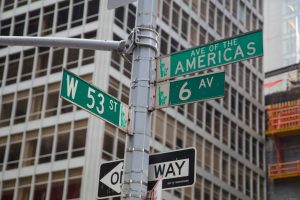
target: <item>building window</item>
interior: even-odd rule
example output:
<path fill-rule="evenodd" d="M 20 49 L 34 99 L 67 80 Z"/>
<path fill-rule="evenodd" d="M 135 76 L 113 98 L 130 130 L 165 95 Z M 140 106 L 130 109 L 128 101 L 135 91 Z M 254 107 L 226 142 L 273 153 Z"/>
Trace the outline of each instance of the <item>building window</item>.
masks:
<path fill-rule="evenodd" d="M 41 33 L 42 37 L 44 35 L 48 35 L 52 33 L 52 29 L 54 18 L 54 5 L 49 5 L 51 6 L 44 7 L 43 10 L 42 27 L 42 35 Z"/>
<path fill-rule="evenodd" d="M 26 18 L 25 14 L 21 14 L 23 15 L 16 16 L 15 19 L 14 26 L 14 30 L 13 35 L 16 36 L 22 36 L 24 33 L 25 22 Z"/>
<path fill-rule="evenodd" d="M 211 199 L 211 185 L 212 185 L 210 181 L 206 180 L 204 182 L 204 199 Z"/>
<path fill-rule="evenodd" d="M 236 186 L 236 160 L 232 158 L 231 157 L 231 162 L 230 173 L 231 171 L 230 176 L 230 185 L 235 188 Z"/>
<path fill-rule="evenodd" d="M 59 32 L 67 29 L 68 23 L 69 9 L 70 5 L 68 4 L 71 3 L 67 1 L 63 1 L 59 3 L 58 4 L 57 17 L 56 28 L 56 32 Z"/>
<path fill-rule="evenodd" d="M 80 168 L 76 168 L 78 169 L 71 169 L 69 172 L 69 176 L 67 190 L 67 199 L 73 199 L 78 198 L 80 197 L 81 181 L 82 169 Z"/>
<path fill-rule="evenodd" d="M 45 100 L 46 100 L 46 104 L 45 117 L 48 117 L 53 116 L 57 114 L 57 109 L 59 98 L 59 83 L 55 83 L 55 84 L 48 85 L 48 87 L 47 96 Z"/>
<path fill-rule="evenodd" d="M 127 33 L 129 34 L 135 26 L 135 19 L 136 9 L 131 3 L 128 7 L 127 25 Z"/>
<path fill-rule="evenodd" d="M 75 122 L 75 127 L 73 139 L 72 150 L 72 157 L 75 157 L 84 156 L 86 143 L 86 135 L 87 131 L 86 126 L 87 128 L 87 121 L 85 120 L 81 120 L 83 121 L 79 121 Z"/>
<path fill-rule="evenodd" d="M 243 192 L 244 188 L 244 168 L 242 163 L 238 163 L 238 190 L 242 192 Z"/>
<path fill-rule="evenodd" d="M 37 10 L 31 11 L 29 14 L 27 33 L 27 35 L 32 36 L 37 36 L 38 29 L 39 25 L 40 15 L 40 11 L 39 9 Z"/>
<path fill-rule="evenodd" d="M 217 31 L 221 37 L 222 35 L 223 37 L 223 13 L 222 11 L 218 9 L 217 12 Z"/>
<path fill-rule="evenodd" d="M 71 26 L 72 27 L 76 27 L 82 25 L 83 20 L 84 6 L 84 1 L 77 1 L 77 2 L 75 1 L 73 5 L 72 19 Z"/>
<path fill-rule="evenodd" d="M 214 121 L 214 136 L 216 139 L 220 139 L 221 125 L 221 113 L 219 111 L 215 110 Z"/>
<path fill-rule="evenodd" d="M 244 120 L 243 119 L 244 111 L 243 113 L 244 109 L 244 98 L 240 93 L 238 96 L 238 116 L 240 120 Z"/>
<path fill-rule="evenodd" d="M 188 32 L 189 16 L 186 12 L 182 11 L 182 15 L 181 28 L 181 36 L 185 39 L 187 40 Z"/>
<path fill-rule="evenodd" d="M 51 161 L 52 149 L 53 145 L 53 141 L 54 127 L 47 127 L 42 129 L 42 135 L 40 145 L 39 162 L 40 163 L 46 163 Z"/>
<path fill-rule="evenodd" d="M 209 19 L 208 23 L 210 27 L 214 29 L 215 23 L 215 15 L 216 9 L 215 5 L 211 2 L 210 1 L 209 8 Z"/>
<path fill-rule="evenodd" d="M 254 138 L 252 138 L 252 161 L 255 166 L 257 163 L 257 140 Z"/>
<path fill-rule="evenodd" d="M 229 86 L 226 82 L 225 85 L 224 93 L 223 102 L 223 107 L 226 109 L 228 109 L 229 99 Z"/>
<path fill-rule="evenodd" d="M 250 103 L 247 99 L 246 101 L 245 114 L 245 121 L 248 126 L 250 125 Z"/>
<path fill-rule="evenodd" d="M 20 123 L 25 122 L 27 109 L 28 99 L 29 91 L 25 91 L 21 92 L 18 92 L 17 95 L 17 99 L 15 113 L 14 124 L 16 124 Z"/>
<path fill-rule="evenodd" d="M 202 102 L 198 102 L 197 105 L 197 125 L 201 127 L 203 126 L 203 109 L 204 103 Z"/>
<path fill-rule="evenodd" d="M 220 149 L 218 147 L 214 146 L 214 150 L 213 163 L 214 161 L 213 166 L 214 164 L 213 170 L 214 168 L 213 174 L 218 178 L 219 178 L 220 172 Z"/>
<path fill-rule="evenodd" d="M 55 158 L 56 162 L 58 160 L 67 159 L 68 155 L 69 142 L 70 136 L 70 132 L 71 124 L 62 124 L 58 126 L 58 131 L 56 145 L 56 151 Z"/>
<path fill-rule="evenodd" d="M 212 106 L 211 106 L 208 104 L 206 104 L 206 111 L 205 124 L 205 128 L 206 132 L 211 133 L 212 123 L 212 113 L 213 109 L 212 111 Z"/>
<path fill-rule="evenodd" d="M 12 108 L 14 99 L 14 94 L 9 94 L 11 95 L 4 95 L 2 98 L 1 114 L 0 119 L 0 127 L 8 126 L 10 124 L 10 120 L 12 112 Z"/>
<path fill-rule="evenodd" d="M 32 131 L 30 131 L 26 132 L 26 138 L 24 151 L 23 158 L 23 167 L 34 165 L 36 151 L 37 145 L 38 131 L 36 130 Z"/>
<path fill-rule="evenodd" d="M 33 178 L 29 177 L 22 177 L 24 178 L 19 178 L 19 186 L 17 194 L 17 199 L 29 199 L 30 192 L 31 180 Z"/>
<path fill-rule="evenodd" d="M 235 115 L 236 113 L 236 97 L 237 93 L 235 89 L 231 88 L 231 109 L 230 109 L 232 114 Z"/>
<path fill-rule="evenodd" d="M 223 143 L 227 145 L 228 143 L 228 135 L 229 121 L 227 117 L 223 116 L 223 130 L 222 130 L 223 132 L 222 137 Z"/>
<path fill-rule="evenodd" d="M 65 171 L 59 171 L 55 172 L 52 172 L 52 178 L 50 194 L 50 199 L 62 199 L 63 197 L 64 182 L 65 176 Z"/>
<path fill-rule="evenodd" d="M 163 0 L 162 13 L 162 19 L 165 23 L 169 24 L 169 18 L 170 12 L 169 14 L 170 8 L 170 0 Z"/>
<path fill-rule="evenodd" d="M 231 149 L 234 151 L 236 150 L 236 131 L 237 127 L 235 123 L 231 122 L 231 128 L 230 135 L 231 133 L 230 139 L 231 143 L 230 144 Z"/>
<path fill-rule="evenodd" d="M 172 28 L 176 31 L 178 32 L 179 26 L 180 9 L 180 7 L 174 2 L 173 2 L 172 17 Z M 164 20 L 164 16 L 162 19 Z"/>
<path fill-rule="evenodd" d="M 44 76 L 47 74 L 47 70 L 49 55 L 49 48 L 39 47 L 38 50 L 38 57 L 37 59 L 35 77 L 39 77 Z"/>
<path fill-rule="evenodd" d="M 100 5 L 100 0 L 89 0 L 88 3 L 87 15 L 86 19 L 86 23 L 89 23 L 93 21 L 96 21 L 98 18 L 99 9 Z"/>
<path fill-rule="evenodd" d="M 5 156 L 6 146 L 7 138 L 6 136 L 4 137 L 0 137 L 0 168 L 1 172 L 3 169 L 3 165 Z"/>
<path fill-rule="evenodd" d="M 116 8 L 115 11 L 114 23 L 120 27 L 122 30 L 124 26 L 125 11 L 125 7 L 118 7 L 120 8 Z"/>
<path fill-rule="evenodd" d="M 166 55 L 168 52 L 168 44 L 169 36 L 165 31 L 161 30 L 161 35 L 160 50 L 161 54 Z"/>
<path fill-rule="evenodd" d="M 222 161 L 222 180 L 226 183 L 228 183 L 228 161 L 229 159 L 228 154 L 227 154 L 223 152 Z"/>
<path fill-rule="evenodd" d="M 18 168 L 20 156 L 20 154 L 22 143 L 22 134 L 17 134 L 12 136 L 11 135 L 11 139 L 9 147 L 9 151 L 8 155 L 7 166 L 6 168 L 7 170 L 14 169 Z"/>
<path fill-rule="evenodd" d="M 43 174 L 39 175 L 36 175 L 35 182 L 34 191 L 34 195 L 33 199 L 36 200 L 41 199 L 45 199 L 46 197 L 47 190 L 48 174 Z"/>
<path fill-rule="evenodd" d="M 211 166 L 212 150 L 212 144 L 206 140 L 205 141 L 205 155 L 204 153 L 205 157 L 205 167 L 204 167 L 206 171 L 211 172 Z"/>
<path fill-rule="evenodd" d="M 9 60 L 7 73 L 6 80 L 6 85 L 8 85 L 13 84 L 17 82 L 17 77 L 19 68 L 20 54 L 21 53 L 14 53 L 16 54 L 9 55 Z"/>
<path fill-rule="evenodd" d="M 202 155 L 203 149 L 202 151 L 203 147 L 203 138 L 201 136 L 197 135 L 196 138 L 196 145 L 197 149 L 196 147 L 197 155 L 197 166 L 203 167 L 202 166 Z"/>
<path fill-rule="evenodd" d="M 238 130 L 238 153 L 242 156 L 243 156 L 244 150 L 244 133 L 243 129 L 239 127 Z"/>
<path fill-rule="evenodd" d="M 32 75 L 34 59 L 35 51 L 35 49 L 32 49 L 24 51 L 23 56 L 24 54 L 23 63 L 21 77 L 21 81 L 30 80 Z"/>
<path fill-rule="evenodd" d="M 246 134 L 245 147 L 245 155 L 246 159 L 250 160 L 250 146 L 251 148 L 250 143 L 250 136 L 247 132 Z"/>
<path fill-rule="evenodd" d="M 207 11 L 207 7 L 208 1 L 206 0 L 202 0 L 201 3 L 201 10 L 200 15 L 203 20 L 206 21 Z"/>
<path fill-rule="evenodd" d="M 173 117 L 167 116 L 167 123 L 166 138 L 166 146 L 172 149 L 173 149 L 174 137 L 174 131 L 175 119 Z"/>

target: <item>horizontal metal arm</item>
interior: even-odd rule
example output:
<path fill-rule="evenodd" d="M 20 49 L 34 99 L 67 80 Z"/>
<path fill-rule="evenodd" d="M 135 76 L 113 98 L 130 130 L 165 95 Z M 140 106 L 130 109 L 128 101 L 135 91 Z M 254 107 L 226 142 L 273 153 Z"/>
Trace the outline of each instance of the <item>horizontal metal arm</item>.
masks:
<path fill-rule="evenodd" d="M 116 41 L 101 40 L 89 39 L 69 38 L 49 37 L 38 37 L 16 36 L 0 36 L 0 45 L 17 46 L 28 46 L 51 47 L 56 47 L 73 48 L 84 49 L 99 50 L 108 51 L 117 50 L 121 52 L 125 51 L 125 46 L 126 40 Z"/>

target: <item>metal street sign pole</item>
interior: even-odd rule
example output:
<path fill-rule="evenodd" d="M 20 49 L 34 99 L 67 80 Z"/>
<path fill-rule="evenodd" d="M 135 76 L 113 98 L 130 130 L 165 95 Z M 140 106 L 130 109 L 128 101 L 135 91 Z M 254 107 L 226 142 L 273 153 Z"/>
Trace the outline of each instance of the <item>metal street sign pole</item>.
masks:
<path fill-rule="evenodd" d="M 157 50 L 158 38 L 156 31 L 156 0 L 138 0 L 138 3 L 136 17 L 136 26 L 133 32 L 134 42 L 136 46 L 133 52 L 131 81 L 130 98 L 129 106 L 131 107 L 131 126 L 129 129 L 129 135 L 127 135 L 126 142 L 125 156 L 122 192 L 122 199 L 137 200 L 146 199 L 147 195 L 148 173 L 149 157 L 151 133 L 151 109 L 153 109 L 153 102 L 151 92 L 153 85 L 152 71 L 154 68 L 155 59 Z"/>
<path fill-rule="evenodd" d="M 126 42 L 125 40 L 119 41 L 100 40 L 90 39 L 71 38 L 49 37 L 36 37 L 16 36 L 0 36 L 0 44 L 2 45 L 19 46 L 29 46 L 52 47 L 58 47 L 71 48 L 84 49 L 99 50 L 108 51 L 117 50 L 121 52 L 125 51 Z"/>

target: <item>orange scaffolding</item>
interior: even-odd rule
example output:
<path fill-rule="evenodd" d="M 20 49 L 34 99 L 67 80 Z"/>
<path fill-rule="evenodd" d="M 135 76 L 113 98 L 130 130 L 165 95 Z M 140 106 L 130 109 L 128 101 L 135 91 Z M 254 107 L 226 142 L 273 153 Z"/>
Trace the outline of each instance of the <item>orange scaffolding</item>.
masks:
<path fill-rule="evenodd" d="M 279 179 L 296 177 L 300 176 L 300 162 L 299 160 L 297 161 L 281 163 L 271 164 L 269 166 L 268 174 L 270 178 L 275 179 Z"/>
<path fill-rule="evenodd" d="M 284 159 L 282 150 L 281 145 L 280 137 L 293 135 L 300 134 L 300 100 L 293 100 L 295 101 L 283 102 L 277 104 L 267 105 L 266 112 L 268 121 L 267 126 L 266 135 L 272 137 L 275 145 L 276 153 L 276 158 L 278 163 L 269 164 L 268 170 L 268 174 L 270 178 L 275 179 L 280 179 L 296 177 L 300 177 L 300 162 L 299 160 L 291 162 L 283 162 Z"/>

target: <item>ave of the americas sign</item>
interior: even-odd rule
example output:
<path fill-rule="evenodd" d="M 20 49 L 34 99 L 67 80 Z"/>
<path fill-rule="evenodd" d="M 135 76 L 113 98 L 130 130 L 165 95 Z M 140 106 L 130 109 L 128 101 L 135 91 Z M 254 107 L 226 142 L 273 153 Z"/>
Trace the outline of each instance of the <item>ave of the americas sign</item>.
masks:
<path fill-rule="evenodd" d="M 94 115 L 103 119 L 126 131 L 127 131 L 128 121 L 128 106 L 115 99 L 115 98 L 109 95 L 92 85 L 88 83 L 72 73 L 64 69 L 63 74 L 61 85 L 61 97 L 82 108 L 86 110 Z"/>
<path fill-rule="evenodd" d="M 184 187 L 194 185 L 196 173 L 195 168 L 195 163 L 196 153 L 194 148 L 187 148 L 166 153 L 162 153 L 150 155 L 149 159 L 148 184 L 148 191 L 152 190 L 156 182 L 162 177 L 162 189 L 167 189 L 179 187 Z M 98 198 L 106 198 L 115 196 L 119 196 L 121 193 L 121 187 L 123 176 L 123 170 L 124 160 L 115 161 L 104 163 L 100 166 L 100 170 L 98 190 Z"/>
<path fill-rule="evenodd" d="M 178 52 L 167 56 L 161 57 L 158 63 L 157 70 L 157 80 L 158 82 L 179 76 L 191 73 L 198 71 L 207 69 L 239 61 L 256 57 L 263 55 L 263 43 L 262 32 L 260 29 L 259 31 L 251 32 L 230 38 L 229 38 L 194 48 Z"/>

